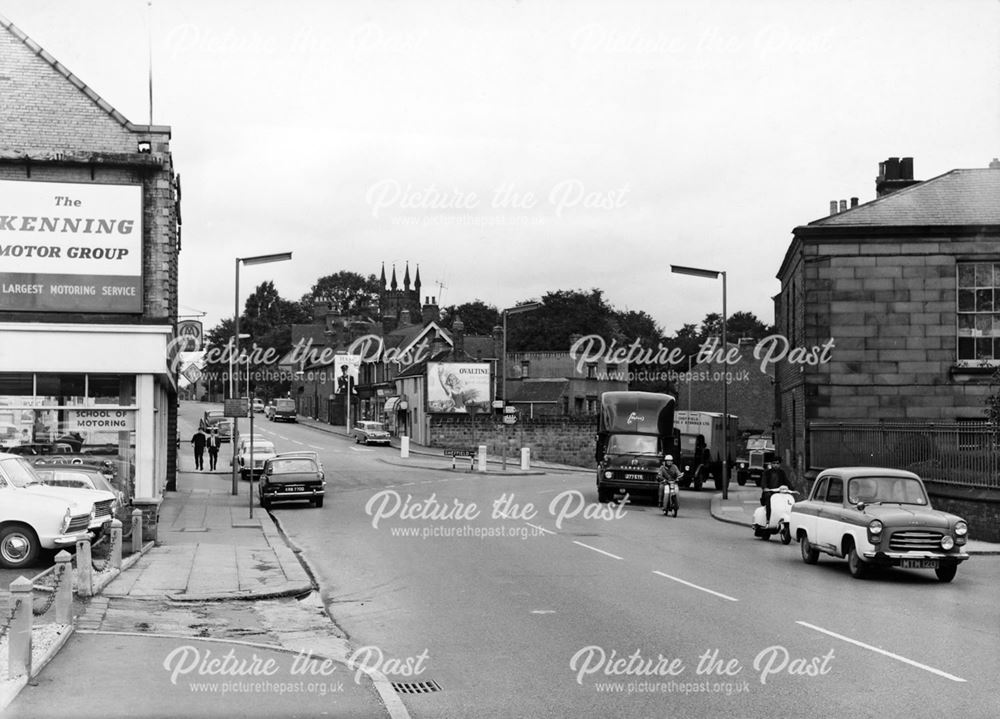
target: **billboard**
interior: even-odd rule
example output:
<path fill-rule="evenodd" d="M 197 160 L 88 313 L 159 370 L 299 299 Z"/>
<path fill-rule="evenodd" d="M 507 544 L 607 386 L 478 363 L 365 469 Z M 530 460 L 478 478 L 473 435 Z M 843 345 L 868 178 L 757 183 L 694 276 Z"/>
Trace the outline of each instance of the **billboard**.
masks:
<path fill-rule="evenodd" d="M 428 362 L 427 367 L 427 412 L 432 413 L 448 413 L 489 412 L 491 407 L 491 369 L 489 363 L 448 363 Z"/>
<path fill-rule="evenodd" d="M 334 393 L 339 394 L 346 393 L 349 386 L 352 394 L 357 394 L 357 387 L 359 380 L 359 374 L 362 357 L 361 355 L 352 355 L 345 354 L 341 355 L 335 355 L 333 365 L 335 369 L 336 380 L 334 383 Z"/>
<path fill-rule="evenodd" d="M 114 313 L 142 313 L 142 189 L 140 185 L 85 184 L 0 180 L 0 311 L 60 311 Z"/>

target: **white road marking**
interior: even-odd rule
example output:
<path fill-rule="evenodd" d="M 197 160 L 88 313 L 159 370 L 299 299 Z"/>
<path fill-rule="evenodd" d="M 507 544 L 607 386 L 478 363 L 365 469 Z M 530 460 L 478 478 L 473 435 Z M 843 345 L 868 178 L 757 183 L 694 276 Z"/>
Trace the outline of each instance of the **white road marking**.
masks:
<path fill-rule="evenodd" d="M 537 491 L 536 494 L 540 494 L 538 495 L 545 494 L 554 493 L 564 491 L 564 489 L 562 488 L 555 488 L 557 489 L 553 489 Z"/>
<path fill-rule="evenodd" d="M 283 440 L 288 440 L 288 438 L 284 436 L 277 433 L 275 433 L 275 436 Z"/>
<path fill-rule="evenodd" d="M 796 621 L 797 624 L 814 630 L 855 645 L 872 651 L 890 658 L 932 673 L 956 682 L 966 683 L 966 680 L 956 676 L 904 657 L 900 655 L 873 646 L 803 621 Z"/>
<path fill-rule="evenodd" d="M 726 600 L 736 602 L 740 600 L 729 596 L 697 585 L 659 571 L 654 570 L 653 573 L 663 577 L 690 587 L 719 597 Z"/>
<path fill-rule="evenodd" d="M 305 443 L 302 442 L 297 440 L 290 440 L 294 443 L 299 445 L 306 446 Z"/>
<path fill-rule="evenodd" d="M 319 446 L 310 444 L 306 446 L 308 446 L 313 449 L 320 450 L 322 450 L 326 448 Z"/>
<path fill-rule="evenodd" d="M 597 548 L 583 543 L 575 540 L 573 540 L 573 543 L 583 547 L 607 556 L 618 560 L 622 560 L 623 558 L 619 556 L 613 554 Z"/>
<path fill-rule="evenodd" d="M 541 615 L 548 614 L 556 614 L 555 610 L 533 610 L 532 609 L 531 614 Z"/>
<path fill-rule="evenodd" d="M 527 522 L 526 523 L 527 525 L 547 534 L 555 535 L 557 533 L 540 526 Z"/>
<path fill-rule="evenodd" d="M 354 451 L 363 452 L 372 452 L 375 450 L 365 448 L 355 447 L 351 447 L 350 449 Z"/>

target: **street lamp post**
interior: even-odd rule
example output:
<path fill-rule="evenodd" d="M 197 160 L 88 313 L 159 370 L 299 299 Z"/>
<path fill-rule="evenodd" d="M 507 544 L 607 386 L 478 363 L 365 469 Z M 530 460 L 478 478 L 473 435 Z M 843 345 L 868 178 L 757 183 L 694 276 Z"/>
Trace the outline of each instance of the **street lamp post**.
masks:
<path fill-rule="evenodd" d="M 237 339 L 234 353 L 238 347 L 240 334 L 239 281 L 241 264 L 248 265 L 262 264 L 289 260 L 293 257 L 291 252 L 239 258 L 235 258 L 235 289 L 234 312 L 234 335 Z M 239 436 L 239 417 L 233 417 L 233 430 L 231 439 L 233 451 L 232 472 L 232 495 L 238 495 L 238 482 L 235 452 Z M 233 392 L 231 371 L 230 376 L 230 398 L 236 399 Z"/>
<path fill-rule="evenodd" d="M 503 328 L 502 333 L 502 391 L 503 411 L 506 412 L 507 398 L 506 394 L 507 366 L 507 321 L 508 315 L 532 311 L 541 307 L 543 303 L 535 302 L 529 302 L 507 308 L 502 311 Z M 507 428 L 508 426 L 504 417 L 502 417 L 504 430 L 503 436 L 502 459 L 502 470 L 506 472 L 507 464 Z"/>
<path fill-rule="evenodd" d="M 727 301 L 726 272 L 681 266 L 671 264 L 671 271 L 674 273 L 712 279 L 717 279 L 721 274 L 722 282 L 722 320 L 721 343 L 722 370 L 721 374 L 723 391 L 723 438 L 722 476 L 723 500 L 728 499 L 729 470 L 729 435 L 730 425 L 728 413 L 728 380 L 726 372 L 727 364 L 725 359 L 728 352 L 727 335 Z"/>

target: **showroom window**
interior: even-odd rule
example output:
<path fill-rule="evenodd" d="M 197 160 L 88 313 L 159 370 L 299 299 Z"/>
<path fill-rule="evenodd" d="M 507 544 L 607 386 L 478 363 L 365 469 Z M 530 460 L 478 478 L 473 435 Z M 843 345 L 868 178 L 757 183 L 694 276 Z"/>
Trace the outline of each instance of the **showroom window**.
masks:
<path fill-rule="evenodd" d="M 994 366 L 1000 358 L 1000 263 L 958 263 L 957 296 L 957 358 L 960 364 Z"/>

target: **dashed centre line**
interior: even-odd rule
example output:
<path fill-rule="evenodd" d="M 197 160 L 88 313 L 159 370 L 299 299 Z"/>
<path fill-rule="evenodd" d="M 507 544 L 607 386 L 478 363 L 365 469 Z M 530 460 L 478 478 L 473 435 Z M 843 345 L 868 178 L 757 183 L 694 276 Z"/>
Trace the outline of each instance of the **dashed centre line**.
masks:
<path fill-rule="evenodd" d="M 592 546 L 583 543 L 573 539 L 573 543 L 583 547 L 615 559 L 618 560 L 622 560 L 623 558 L 619 556 Z"/>
<path fill-rule="evenodd" d="M 733 597 L 711 590 L 662 572 L 653 570 L 655 571 L 652 573 L 690 587 L 713 595 L 729 601 L 735 602 L 740 601 Z"/>
<path fill-rule="evenodd" d="M 860 647 L 877 653 L 900 662 L 910 665 L 937 675 L 955 682 L 966 683 L 965 679 L 956 676 L 894 653 L 859 641 L 831 631 L 803 621 L 795 621 L 800 625 Z"/>

